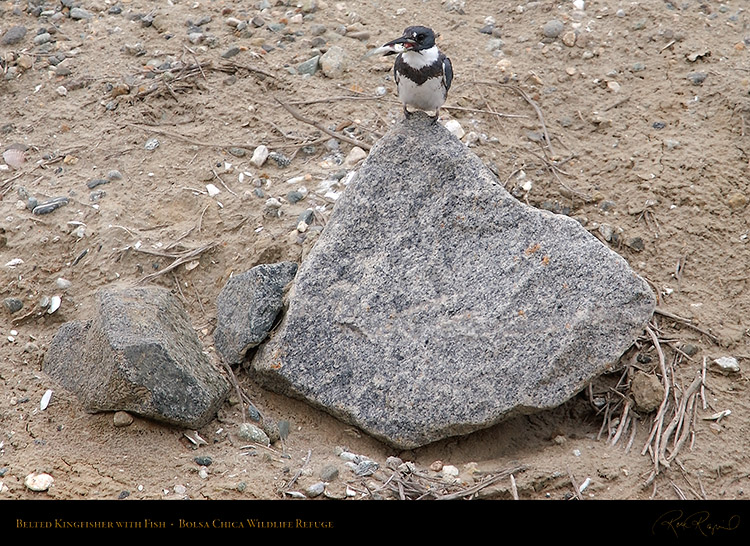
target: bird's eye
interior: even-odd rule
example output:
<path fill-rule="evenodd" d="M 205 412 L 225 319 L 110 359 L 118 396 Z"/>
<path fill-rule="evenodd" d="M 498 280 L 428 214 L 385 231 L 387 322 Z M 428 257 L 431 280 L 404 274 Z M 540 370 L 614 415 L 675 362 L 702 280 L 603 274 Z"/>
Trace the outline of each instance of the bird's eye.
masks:
<path fill-rule="evenodd" d="M 419 34 L 416 36 L 416 40 L 420 42 L 424 40 L 425 39 L 425 35 L 423 34 Z"/>

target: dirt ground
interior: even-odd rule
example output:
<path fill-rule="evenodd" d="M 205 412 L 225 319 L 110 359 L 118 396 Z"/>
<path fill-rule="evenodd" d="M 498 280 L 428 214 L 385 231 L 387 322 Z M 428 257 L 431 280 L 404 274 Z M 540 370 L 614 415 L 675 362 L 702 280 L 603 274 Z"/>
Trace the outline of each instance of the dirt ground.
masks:
<path fill-rule="evenodd" d="M 273 1 L 261 12 L 262 2 L 226 0 L 81 0 L 91 18 L 70 19 L 71 2 L 0 0 L 0 36 L 19 24 L 28 30 L 22 41 L 0 46 L 0 149 L 23 147 L 25 163 L 0 171 L 0 297 L 22 300 L 22 310 L 0 309 L 0 499 L 282 499 L 321 481 L 320 471 L 332 464 L 340 470 L 325 489 L 334 498 L 397 498 L 389 456 L 414 464 L 405 497 L 435 496 L 474 489 L 478 498 L 567 499 L 579 491 L 582 499 L 742 499 L 750 485 L 747 450 L 750 422 L 746 369 L 750 355 L 750 229 L 748 202 L 750 195 L 750 17 L 745 0 L 586 1 Z M 228 277 L 260 263 L 303 259 L 344 185 L 325 184 L 353 168 L 344 163 L 354 145 L 325 135 L 320 126 L 370 145 L 403 116 L 390 73 L 393 58 L 363 57 L 368 50 L 396 37 L 411 24 L 425 24 L 440 32 L 439 45 L 451 58 L 456 76 L 441 120 L 457 119 L 466 134 L 463 138 L 521 201 L 573 216 L 626 259 L 659 293 L 659 310 L 651 324 L 657 342 L 646 331 L 616 369 L 559 409 L 511 420 L 484 431 L 401 453 L 309 406 L 256 388 L 241 370 L 235 370 L 240 385 L 265 416 L 292 424 L 285 444 L 250 447 L 236 435 L 243 418 L 236 397 L 225 404 L 214 421 L 197 432 L 206 443 L 197 447 L 183 431 L 137 418 L 129 426 L 115 427 L 112 414 L 86 414 L 74 396 L 52 384 L 41 369 L 45 349 L 62 322 L 90 317 L 95 291 L 104 285 L 149 282 L 169 287 L 182 301 L 214 362 L 215 299 Z M 705 380 L 684 423 L 685 443 L 667 446 L 677 456 L 656 474 L 649 436 L 658 411 L 623 413 L 635 367 L 670 385 L 669 408 L 678 408 L 683 392 L 705 365 Z M 333 45 L 344 49 L 346 64 L 343 73 L 299 75 L 292 69 Z M 354 474 L 339 455 L 341 448 L 379 462 L 380 471 L 365 478 Z M 28 194 L 41 201 L 64 196 L 69 202 L 46 215 L 35 214 L 25 206 Z M 33 492 L 23 484 L 30 473 L 49 473 L 55 480 L 46 492 Z M 254 165 L 250 158 L 259 144 L 291 160 Z M 298 215 L 310 207 L 316 211 L 312 230 L 297 232 Z M 740 372 L 720 372 L 712 362 L 719 357 L 736 357 Z M 56 294 L 62 303 L 53 314 L 40 305 Z M 292 104 L 309 123 L 294 118 L 275 99 Z M 39 404 L 46 390 L 54 390 L 48 408 Z M 630 427 L 613 441 L 626 417 Z M 298 203 L 287 194 L 302 187 Z M 454 478 L 439 463 L 459 470 Z"/>

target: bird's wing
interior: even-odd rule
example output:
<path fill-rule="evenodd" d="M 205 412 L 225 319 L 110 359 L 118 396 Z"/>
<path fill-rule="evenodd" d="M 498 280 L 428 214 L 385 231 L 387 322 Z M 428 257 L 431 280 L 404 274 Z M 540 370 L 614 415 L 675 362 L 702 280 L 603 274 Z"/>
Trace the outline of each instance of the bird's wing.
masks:
<path fill-rule="evenodd" d="M 443 84 L 445 88 L 446 92 L 450 89 L 453 77 L 453 73 L 452 64 L 449 58 L 444 55 L 442 60 L 443 66 Z"/>
<path fill-rule="evenodd" d="M 397 86 L 398 86 L 399 82 L 399 73 L 397 68 L 401 59 L 401 54 L 399 54 L 394 63 L 393 71 L 394 75 L 394 80 Z"/>

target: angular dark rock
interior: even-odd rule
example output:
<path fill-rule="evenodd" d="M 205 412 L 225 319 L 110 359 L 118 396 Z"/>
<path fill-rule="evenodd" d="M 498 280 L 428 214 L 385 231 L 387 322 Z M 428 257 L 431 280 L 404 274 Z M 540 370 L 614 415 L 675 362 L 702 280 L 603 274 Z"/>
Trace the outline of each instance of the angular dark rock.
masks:
<path fill-rule="evenodd" d="M 583 389 L 588 382 L 611 366 L 643 331 L 656 303 L 648 284 L 633 272 L 624 259 L 601 243 L 572 218 L 528 207 L 508 194 L 495 177 L 465 145 L 424 115 L 416 114 L 390 130 L 374 147 L 354 180 L 339 199 L 321 236 L 301 266 L 288 295 L 289 307 L 280 326 L 258 350 L 249 368 L 258 382 L 266 388 L 304 400 L 394 446 L 407 449 L 488 427 L 510 416 L 558 406 Z"/>
<path fill-rule="evenodd" d="M 229 279 L 217 298 L 217 326 L 214 334 L 215 348 L 226 363 L 233 364 L 240 364 L 244 358 L 247 350 L 260 344 L 267 336 L 283 306 L 283 295 L 285 287 L 292 281 L 297 270 L 297 264 L 290 262 L 282 262 L 275 264 L 262 264 Z"/>
<path fill-rule="evenodd" d="M 89 321 L 74 321 L 63 324 L 56 334 L 45 356 L 43 371 L 77 396 L 88 412 L 126 411 L 159 421 L 186 427 L 199 427 L 212 419 L 229 390 L 230 384 L 208 359 L 185 311 L 169 291 L 156 287 L 120 289 L 105 289 L 98 293 L 96 316 Z"/>

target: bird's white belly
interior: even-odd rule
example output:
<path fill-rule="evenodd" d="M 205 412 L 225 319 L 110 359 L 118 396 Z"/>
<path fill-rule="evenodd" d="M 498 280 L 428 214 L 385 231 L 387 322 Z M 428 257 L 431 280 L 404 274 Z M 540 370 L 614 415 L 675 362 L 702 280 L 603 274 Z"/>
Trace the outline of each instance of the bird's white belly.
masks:
<path fill-rule="evenodd" d="M 445 102 L 446 96 L 445 89 L 442 82 L 442 78 L 436 78 L 428 80 L 422 85 L 417 85 L 410 80 L 402 77 L 399 81 L 398 86 L 398 92 L 400 100 L 406 105 L 422 110 L 429 111 L 437 110 Z"/>

